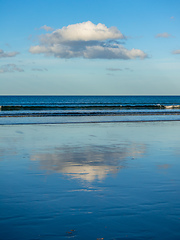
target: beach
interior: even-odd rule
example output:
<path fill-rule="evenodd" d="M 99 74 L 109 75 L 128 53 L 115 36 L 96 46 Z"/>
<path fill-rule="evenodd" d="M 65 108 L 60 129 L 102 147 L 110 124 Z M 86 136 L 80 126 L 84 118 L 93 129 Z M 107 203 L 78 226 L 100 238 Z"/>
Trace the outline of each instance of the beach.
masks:
<path fill-rule="evenodd" d="M 180 130 L 180 121 L 160 122 L 124 122 L 102 123 L 33 124 L 19 125 L 0 125 L 1 134 L 0 155 L 0 187 L 1 191 L 0 198 L 0 226 L 1 230 L 0 239 L 16 239 L 20 240 L 39 239 L 76 239 L 80 240 L 89 239 L 180 239 L 180 188 L 180 152 L 179 148 L 180 142 L 179 134 Z"/>
<path fill-rule="evenodd" d="M 42 0 L 20 1 L 0 0 L 1 33 L 0 46 L 0 214 L 0 240 L 180 240 L 180 64 L 180 44 L 179 17 L 180 1 L 132 1 L 74 1 Z"/>

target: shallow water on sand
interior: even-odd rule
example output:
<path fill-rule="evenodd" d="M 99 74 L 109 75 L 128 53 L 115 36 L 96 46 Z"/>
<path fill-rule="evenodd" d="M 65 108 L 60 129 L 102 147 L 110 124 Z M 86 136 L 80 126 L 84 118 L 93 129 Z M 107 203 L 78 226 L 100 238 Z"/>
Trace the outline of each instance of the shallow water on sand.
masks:
<path fill-rule="evenodd" d="M 180 147 L 180 122 L 158 122 L 136 123 L 96 123 L 56 125 L 30 125 L 0 126 L 0 190 L 0 239 L 14 240 L 47 239 L 76 239 L 81 240 L 106 239 L 110 240 L 129 239 L 180 239 Z"/>

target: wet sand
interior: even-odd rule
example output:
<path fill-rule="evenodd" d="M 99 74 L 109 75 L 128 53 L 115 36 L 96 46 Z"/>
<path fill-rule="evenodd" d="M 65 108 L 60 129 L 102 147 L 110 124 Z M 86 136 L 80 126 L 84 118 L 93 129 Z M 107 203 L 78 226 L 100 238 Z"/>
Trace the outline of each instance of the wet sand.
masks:
<path fill-rule="evenodd" d="M 24 125 L 0 126 L 0 220 L 0 239 L 4 240 L 57 239 L 76 239 L 81 240 L 106 239 L 110 240 L 131 239 L 180 239 L 180 135 L 180 122 L 135 122 L 133 123 L 97 123 L 46 125 Z"/>

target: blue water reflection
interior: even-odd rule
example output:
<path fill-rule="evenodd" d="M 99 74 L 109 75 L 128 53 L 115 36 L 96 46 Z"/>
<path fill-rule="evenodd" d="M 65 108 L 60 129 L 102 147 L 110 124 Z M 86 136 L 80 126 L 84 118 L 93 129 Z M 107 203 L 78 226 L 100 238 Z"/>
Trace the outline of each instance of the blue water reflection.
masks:
<path fill-rule="evenodd" d="M 146 147 L 144 144 L 127 143 L 125 144 L 98 145 L 65 146 L 59 147 L 54 148 L 56 149 L 43 149 L 40 154 L 37 154 L 31 157 L 31 160 L 40 162 L 40 168 L 44 170 L 57 172 L 68 176 L 73 179 L 80 179 L 85 180 L 91 182 L 97 179 L 102 181 L 108 174 L 117 174 L 120 169 L 128 166 L 127 159 L 131 160 L 142 155 L 145 151 Z"/>
<path fill-rule="evenodd" d="M 73 125 L 10 126 L 1 126 L 0 163 L 0 226 L 1 230 L 0 238 L 9 240 L 16 239 L 20 240 L 41 239 L 76 239 L 80 240 L 103 239 L 113 240 L 126 239 L 179 239 L 180 193 L 179 186 L 180 182 L 179 137 L 180 122 L 172 123 L 90 124 Z"/>

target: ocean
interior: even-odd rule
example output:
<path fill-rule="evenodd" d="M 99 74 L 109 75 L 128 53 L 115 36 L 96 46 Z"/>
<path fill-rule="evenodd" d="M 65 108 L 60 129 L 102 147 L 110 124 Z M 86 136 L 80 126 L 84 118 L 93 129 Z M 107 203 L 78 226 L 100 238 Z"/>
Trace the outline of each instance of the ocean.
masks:
<path fill-rule="evenodd" d="M 106 240 L 160 240 L 180 240 L 179 220 L 180 216 L 180 153 L 179 149 L 180 141 L 179 135 L 180 121 L 174 121 L 162 122 L 141 122 L 58 124 L 35 124 L 0 126 L 0 187 L 1 191 L 0 198 L 0 240 L 7 240 Z"/>
<path fill-rule="evenodd" d="M 180 120 L 180 96 L 0 96 L 0 124 L 9 124 L 48 123 L 91 122 L 103 122 L 126 121 L 153 121 Z"/>
<path fill-rule="evenodd" d="M 180 96 L 0 96 L 0 215 L 0 240 L 104 240 L 138 240 L 147 239 L 180 240 L 180 173 L 180 136 Z"/>

